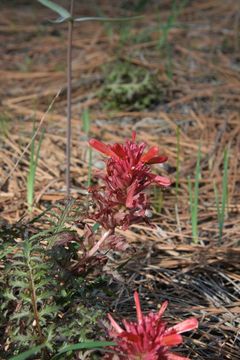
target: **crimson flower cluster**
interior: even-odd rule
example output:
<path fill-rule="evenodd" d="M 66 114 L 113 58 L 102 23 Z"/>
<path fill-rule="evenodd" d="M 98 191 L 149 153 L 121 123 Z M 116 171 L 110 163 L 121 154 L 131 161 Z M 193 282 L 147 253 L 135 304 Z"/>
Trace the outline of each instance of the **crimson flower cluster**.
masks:
<path fill-rule="evenodd" d="M 107 156 L 106 165 L 106 172 L 99 174 L 103 182 L 102 186 L 91 187 L 89 191 L 92 195 L 93 203 L 95 204 L 95 208 L 90 217 L 99 223 L 106 229 L 110 229 L 114 230 L 117 226 L 121 226 L 123 229 L 127 229 L 130 225 L 142 221 L 149 221 L 150 207 L 148 198 L 144 190 L 153 184 L 163 187 L 168 187 L 171 182 L 167 177 L 157 175 L 151 172 L 151 165 L 164 163 L 168 158 L 163 155 L 159 155 L 159 151 L 158 147 L 154 146 L 144 153 L 146 147 L 145 143 L 136 144 L 136 133 L 133 132 L 131 140 L 128 140 L 123 144 L 116 143 L 112 145 L 107 145 L 96 139 L 91 139 L 89 143 L 93 148 Z"/>
<path fill-rule="evenodd" d="M 137 318 L 137 323 L 131 322 L 124 320 L 122 321 L 124 328 L 120 327 L 109 313 L 108 316 L 111 324 L 111 328 L 109 334 L 117 344 L 117 346 L 111 349 L 115 354 L 109 352 L 104 357 L 105 360 L 190 360 L 190 359 L 173 353 L 169 351 L 171 347 L 181 344 L 183 340 L 181 333 L 195 329 L 198 327 L 198 323 L 197 319 L 193 317 L 181 322 L 174 326 L 167 328 L 166 323 L 162 320 L 162 316 L 167 307 L 168 303 L 167 300 L 163 303 L 158 313 L 151 312 L 146 316 L 142 314 L 138 293 L 135 291 L 134 296 L 136 306 Z"/>

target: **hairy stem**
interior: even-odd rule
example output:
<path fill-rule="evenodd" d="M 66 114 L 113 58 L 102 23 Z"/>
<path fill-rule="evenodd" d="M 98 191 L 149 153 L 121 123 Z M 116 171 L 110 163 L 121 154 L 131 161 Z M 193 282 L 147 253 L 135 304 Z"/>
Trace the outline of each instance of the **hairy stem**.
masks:
<path fill-rule="evenodd" d="M 70 175 L 71 153 L 71 106 L 72 98 L 71 100 L 72 84 L 72 44 L 73 22 L 73 10 L 74 0 L 71 0 L 71 4 L 70 8 L 71 18 L 68 23 L 68 41 L 67 62 L 67 136 L 66 157 L 66 186 L 67 196 L 69 199 L 70 195 Z"/>

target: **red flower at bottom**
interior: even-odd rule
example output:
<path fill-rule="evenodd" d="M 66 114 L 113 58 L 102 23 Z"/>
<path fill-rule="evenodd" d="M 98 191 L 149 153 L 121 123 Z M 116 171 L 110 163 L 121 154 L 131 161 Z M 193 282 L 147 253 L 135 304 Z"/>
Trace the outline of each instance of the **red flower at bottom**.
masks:
<path fill-rule="evenodd" d="M 146 316 L 142 314 L 138 293 L 135 291 L 134 296 L 136 306 L 137 318 L 137 323 L 129 322 L 123 319 L 124 328 L 121 328 L 112 317 L 110 314 L 108 315 L 112 328 L 109 332 L 109 335 L 116 341 L 117 345 L 115 348 L 111 348 L 117 353 L 114 355 L 109 353 L 105 355 L 104 359 L 121 360 L 189 360 L 189 358 L 180 356 L 169 351 L 170 347 L 176 346 L 182 343 L 183 339 L 180 334 L 187 331 L 192 330 L 198 327 L 198 322 L 196 318 L 190 318 L 170 328 L 166 328 L 166 323 L 162 320 L 162 316 L 167 307 L 168 303 L 167 301 L 163 303 L 158 313 L 151 312 Z"/>

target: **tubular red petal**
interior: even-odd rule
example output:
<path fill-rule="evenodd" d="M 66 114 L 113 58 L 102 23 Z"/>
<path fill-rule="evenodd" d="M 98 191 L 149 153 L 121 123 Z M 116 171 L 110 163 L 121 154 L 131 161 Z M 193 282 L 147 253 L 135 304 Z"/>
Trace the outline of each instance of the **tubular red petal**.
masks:
<path fill-rule="evenodd" d="M 161 344 L 164 346 L 175 346 L 181 344 L 183 341 L 183 339 L 181 335 L 177 334 L 172 334 L 164 336 L 163 337 L 162 341 L 161 339 Z"/>
<path fill-rule="evenodd" d="M 112 150 L 119 158 L 124 159 L 126 155 L 125 151 L 124 150 L 123 146 L 117 143 L 112 146 Z"/>
<path fill-rule="evenodd" d="M 169 178 L 157 175 L 156 177 L 155 175 L 154 182 L 157 183 L 159 185 L 166 187 L 170 186 L 171 184 L 171 180 Z"/>
<path fill-rule="evenodd" d="M 132 131 L 132 142 L 135 142 L 136 138 L 136 132 L 134 131 Z"/>
<path fill-rule="evenodd" d="M 140 159 L 140 161 L 144 163 L 148 163 L 150 160 L 156 156 L 158 152 L 158 147 L 156 146 L 154 146 L 150 148 L 147 153 L 142 155 Z"/>
<path fill-rule="evenodd" d="M 108 317 L 112 326 L 118 333 L 122 333 L 124 331 L 116 322 L 109 313 L 108 316 Z"/>
<path fill-rule="evenodd" d="M 136 311 L 137 315 L 138 323 L 141 324 L 143 320 L 143 316 L 142 314 L 140 302 L 138 293 L 135 290 L 134 294 L 134 298 L 136 307 Z"/>
<path fill-rule="evenodd" d="M 173 331 L 179 334 L 192 330 L 198 328 L 198 321 L 195 317 L 187 319 L 186 320 L 168 329 L 167 328 L 167 333 Z"/>
<path fill-rule="evenodd" d="M 168 301 L 165 301 L 161 306 L 160 311 L 159 309 L 158 316 L 159 318 L 162 317 L 162 316 L 166 309 L 168 305 Z"/>
<path fill-rule="evenodd" d="M 112 157 L 116 158 L 117 156 L 109 147 L 109 146 L 103 143 L 102 142 L 95 139 L 90 139 L 89 142 L 90 146 L 97 150 L 98 151 L 102 153 L 111 157 Z"/>
<path fill-rule="evenodd" d="M 131 333 L 124 331 L 120 333 L 118 337 L 121 338 L 126 338 L 128 341 L 133 342 L 139 342 L 140 338 L 139 340 L 139 336 L 132 333 Z"/>
<path fill-rule="evenodd" d="M 158 164 L 166 162 L 168 159 L 168 157 L 163 155 L 161 156 L 156 156 L 152 158 L 148 161 L 145 161 L 145 163 L 150 164 L 155 164 L 160 163 Z"/>

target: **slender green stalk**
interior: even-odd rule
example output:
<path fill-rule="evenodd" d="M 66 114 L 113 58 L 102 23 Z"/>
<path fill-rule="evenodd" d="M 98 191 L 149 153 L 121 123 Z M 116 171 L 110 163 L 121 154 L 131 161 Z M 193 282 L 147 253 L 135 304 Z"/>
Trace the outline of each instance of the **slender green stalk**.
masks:
<path fill-rule="evenodd" d="M 197 160 L 195 174 L 195 178 L 194 189 L 192 186 L 191 181 L 189 176 L 188 179 L 188 184 L 189 196 L 190 204 L 191 220 L 193 243 L 198 243 L 199 239 L 198 238 L 198 210 L 199 194 L 199 190 L 200 170 L 201 150 L 200 145 L 199 145 L 197 157 Z"/>
<path fill-rule="evenodd" d="M 179 181 L 180 163 L 180 130 L 179 125 L 176 130 L 177 145 L 176 146 L 177 155 L 176 170 L 175 190 L 176 194 L 175 212 L 176 216 L 176 220 L 179 232 L 180 230 L 181 232 L 181 227 L 179 215 L 178 204 L 178 199 L 179 185 Z"/>
<path fill-rule="evenodd" d="M 175 0 L 173 2 L 171 13 L 168 18 L 166 23 L 162 28 L 161 32 L 161 36 L 158 43 L 158 49 L 160 49 L 165 46 L 168 38 L 168 35 L 171 29 L 173 28 L 178 16 L 179 16 L 184 7 L 187 5 L 188 1 L 189 0 L 184 0 L 180 1 L 180 3 L 178 6 L 178 2 Z"/>
<path fill-rule="evenodd" d="M 88 151 L 88 175 L 87 186 L 90 187 L 92 182 L 92 148 L 89 148 Z"/>
<path fill-rule="evenodd" d="M 161 211 L 163 207 L 163 194 L 162 189 L 156 186 L 154 186 L 154 200 L 155 208 L 158 213 L 161 213 Z"/>
<path fill-rule="evenodd" d="M 71 4 L 70 9 L 71 19 L 69 19 L 68 24 L 68 43 L 67 48 L 68 46 L 67 53 L 67 135 L 66 158 L 66 162 L 67 160 L 66 169 L 66 188 L 67 196 L 69 199 L 70 195 L 70 174 L 71 168 L 70 170 L 71 162 L 71 116 L 72 110 L 71 112 L 72 94 L 72 44 L 73 22 L 73 18 L 72 20 L 73 12 L 74 0 L 71 0 Z"/>
<path fill-rule="evenodd" d="M 39 157 L 41 145 L 44 137 L 45 130 L 43 129 L 41 133 L 36 152 L 36 155 L 35 152 L 35 143 L 36 139 L 34 138 L 31 144 L 30 151 L 30 155 L 29 170 L 27 178 L 27 200 L 29 211 L 32 212 L 32 210 L 34 199 L 34 191 L 35 183 L 36 173 Z M 33 135 L 35 132 L 35 126 L 34 124 L 33 131 Z"/>
<path fill-rule="evenodd" d="M 89 111 L 88 109 L 84 109 L 82 118 L 83 120 L 83 125 L 82 127 L 87 139 L 89 139 L 90 126 L 91 124 Z M 88 188 L 91 184 L 92 174 L 92 148 L 89 147 L 87 150 L 88 171 L 88 177 L 87 184 Z"/>
<path fill-rule="evenodd" d="M 84 109 L 82 118 L 83 122 L 82 129 L 85 134 L 86 134 L 87 138 L 89 137 L 90 127 L 91 121 L 90 123 L 90 118 L 89 109 Z"/>
<path fill-rule="evenodd" d="M 219 245 L 221 245 L 222 241 L 223 232 L 225 216 L 227 203 L 228 193 L 228 166 L 229 154 L 227 149 L 225 149 L 224 152 L 224 157 L 223 164 L 224 162 L 222 185 L 222 196 L 221 207 L 220 205 L 219 198 L 219 194 L 217 189 L 216 182 L 214 182 L 214 186 L 215 198 L 217 210 L 218 223 L 219 231 Z"/>

